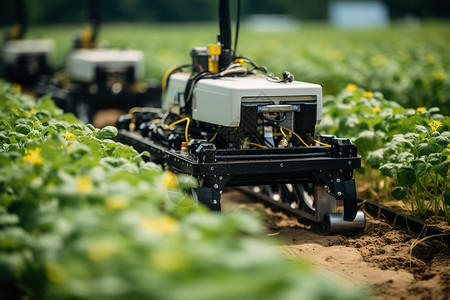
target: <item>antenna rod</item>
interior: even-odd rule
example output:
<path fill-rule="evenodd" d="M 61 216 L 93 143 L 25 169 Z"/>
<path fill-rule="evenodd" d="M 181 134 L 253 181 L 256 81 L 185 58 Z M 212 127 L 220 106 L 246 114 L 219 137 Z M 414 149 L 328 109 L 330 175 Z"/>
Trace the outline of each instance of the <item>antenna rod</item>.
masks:
<path fill-rule="evenodd" d="M 231 28 L 230 9 L 230 5 L 229 0 L 219 0 L 219 26 L 220 32 L 219 41 L 222 45 L 222 49 L 232 50 L 231 49 Z"/>
<path fill-rule="evenodd" d="M 89 3 L 89 23 L 91 24 L 93 32 L 92 41 L 96 40 L 100 24 L 100 0 L 90 0 Z"/>
<path fill-rule="evenodd" d="M 20 29 L 19 36 L 15 38 L 23 38 L 27 29 L 27 22 L 26 9 L 25 0 L 17 0 L 15 1 L 16 7 L 16 13 L 17 21 L 20 26 Z"/>

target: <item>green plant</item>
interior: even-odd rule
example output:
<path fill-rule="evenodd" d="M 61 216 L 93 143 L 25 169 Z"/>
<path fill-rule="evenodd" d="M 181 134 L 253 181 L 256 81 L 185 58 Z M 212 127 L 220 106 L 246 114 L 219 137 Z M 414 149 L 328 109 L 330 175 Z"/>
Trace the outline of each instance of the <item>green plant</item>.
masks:
<path fill-rule="evenodd" d="M 63 114 L 48 98 L 36 99 L 17 93 L 7 84 L 0 82 L 0 284 L 2 288 L 19 285 L 21 296 L 36 299 L 311 299 L 364 299 L 368 296 L 360 289 L 342 287 L 332 279 L 317 272 L 305 260 L 287 261 L 277 254 L 273 243 L 263 238 L 263 228 L 259 218 L 240 212 L 216 214 L 196 205 L 183 190 L 196 187 L 196 182 L 192 178 L 163 171 L 160 167 L 144 160 L 146 153 L 139 154 L 130 147 L 110 140 L 118 133 L 112 126 L 101 129 L 81 124 L 72 116 Z"/>
<path fill-rule="evenodd" d="M 405 134 L 397 134 L 393 136 L 392 140 L 387 143 L 380 149 L 370 153 L 368 160 L 380 164 L 380 171 L 385 175 L 396 179 L 396 186 L 392 191 L 392 196 L 399 200 L 406 200 L 414 213 L 422 217 L 429 211 L 434 211 L 435 221 L 437 221 L 439 210 L 443 211 L 448 223 L 450 224 L 450 185 L 449 177 L 450 155 L 450 131 L 438 131 L 442 124 L 440 121 L 432 121 L 427 126 L 417 125 L 414 132 L 409 132 Z"/>

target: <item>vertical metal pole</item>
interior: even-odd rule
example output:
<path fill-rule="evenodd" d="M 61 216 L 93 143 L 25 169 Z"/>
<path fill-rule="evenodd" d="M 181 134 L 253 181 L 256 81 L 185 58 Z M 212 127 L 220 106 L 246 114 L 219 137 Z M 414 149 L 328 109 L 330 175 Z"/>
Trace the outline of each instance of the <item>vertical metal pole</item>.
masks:
<path fill-rule="evenodd" d="M 100 24 L 100 0 L 90 0 L 89 5 L 89 23 L 91 24 L 93 32 L 92 37 L 92 42 L 96 41 L 99 28 Z"/>
<path fill-rule="evenodd" d="M 25 0 L 15 0 L 16 8 L 16 15 L 17 21 L 20 27 L 20 32 L 18 37 L 16 37 L 20 39 L 23 38 L 27 29 L 27 18 Z"/>
<path fill-rule="evenodd" d="M 219 0 L 219 26 L 220 32 L 219 37 L 219 41 L 222 45 L 222 53 L 220 56 L 220 70 L 224 69 L 227 66 L 231 63 L 233 56 L 231 49 L 231 26 L 230 9 L 230 5 L 229 0 Z"/>

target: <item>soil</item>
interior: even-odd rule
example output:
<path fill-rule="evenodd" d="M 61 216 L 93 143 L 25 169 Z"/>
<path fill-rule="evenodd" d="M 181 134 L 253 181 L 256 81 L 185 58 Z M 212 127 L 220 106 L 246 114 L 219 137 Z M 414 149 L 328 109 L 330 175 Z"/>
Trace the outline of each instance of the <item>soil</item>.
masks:
<path fill-rule="evenodd" d="M 367 222 L 365 232 L 349 235 L 330 235 L 322 233 L 320 226 L 306 220 L 299 220 L 267 207 L 260 203 L 254 202 L 246 195 L 236 190 L 231 189 L 225 191 L 222 197 L 223 210 L 245 209 L 263 217 L 268 231 L 267 235 L 271 239 L 277 239 L 281 241 L 279 248 L 281 254 L 290 259 L 300 257 L 305 258 L 313 262 L 317 269 L 335 274 L 341 280 L 353 284 L 367 286 L 371 289 L 374 299 L 450 299 L 450 250 L 448 245 L 432 239 L 418 240 L 416 235 L 399 228 L 394 228 L 385 221 L 366 216 Z"/>

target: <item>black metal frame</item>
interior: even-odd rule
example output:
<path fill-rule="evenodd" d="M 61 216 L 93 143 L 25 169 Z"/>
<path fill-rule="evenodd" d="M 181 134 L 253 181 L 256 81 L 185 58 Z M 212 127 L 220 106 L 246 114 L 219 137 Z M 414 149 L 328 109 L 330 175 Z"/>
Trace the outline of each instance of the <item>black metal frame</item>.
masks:
<path fill-rule="evenodd" d="M 324 146 L 267 149 L 229 150 L 216 150 L 214 144 L 199 140 L 192 140 L 189 144 L 189 154 L 184 154 L 168 149 L 137 133 L 125 130 L 119 130 L 118 141 L 132 146 L 138 151 L 149 151 L 154 162 L 162 165 L 175 172 L 188 174 L 198 179 L 200 184 L 196 191 L 199 201 L 213 210 L 221 210 L 220 200 L 222 191 L 225 186 L 243 186 L 294 183 L 309 182 L 317 183 L 327 188 L 328 193 L 336 199 L 344 201 L 344 220 L 351 221 L 355 218 L 357 211 L 357 201 L 353 170 L 361 167 L 361 157 L 357 155 L 355 146 L 347 139 L 340 139 L 333 136 L 324 136 L 320 138 L 332 147 Z"/>

